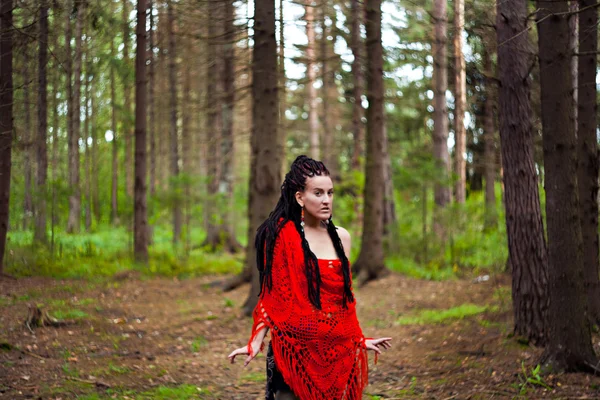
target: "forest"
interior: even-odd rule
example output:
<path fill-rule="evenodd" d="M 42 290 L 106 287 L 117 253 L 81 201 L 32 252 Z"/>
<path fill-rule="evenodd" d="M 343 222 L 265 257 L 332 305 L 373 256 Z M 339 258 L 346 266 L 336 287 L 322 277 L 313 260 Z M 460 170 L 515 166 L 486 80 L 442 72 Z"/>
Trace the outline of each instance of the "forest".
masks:
<path fill-rule="evenodd" d="M 593 1 L 445 0 L 0 0 L 0 398 L 97 399 L 264 399 L 264 354 L 245 368 L 228 362 L 227 352 L 246 343 L 260 289 L 254 235 L 280 198 L 283 178 L 299 154 L 324 161 L 336 189 L 332 220 L 352 234 L 351 262 L 358 317 L 365 336 L 393 338 L 393 347 L 374 361 L 370 355 L 366 399 L 600 398 L 600 305 L 598 79 L 598 3 Z"/>

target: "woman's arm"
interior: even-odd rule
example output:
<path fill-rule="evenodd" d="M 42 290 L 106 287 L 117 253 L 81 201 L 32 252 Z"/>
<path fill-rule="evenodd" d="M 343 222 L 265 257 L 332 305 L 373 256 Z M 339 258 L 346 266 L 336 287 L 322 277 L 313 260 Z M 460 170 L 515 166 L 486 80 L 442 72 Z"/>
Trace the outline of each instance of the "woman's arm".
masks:
<path fill-rule="evenodd" d="M 382 353 L 380 348 L 387 349 L 391 347 L 391 343 L 390 342 L 392 338 L 388 337 L 383 338 L 364 338 L 364 345 L 367 350 L 371 350 L 376 352 L 376 361 L 377 359 L 377 355 Z M 345 228 L 337 227 L 339 236 L 341 241 L 344 248 L 345 253 L 348 259 L 350 258 L 351 246 L 351 237 L 349 233 Z"/>

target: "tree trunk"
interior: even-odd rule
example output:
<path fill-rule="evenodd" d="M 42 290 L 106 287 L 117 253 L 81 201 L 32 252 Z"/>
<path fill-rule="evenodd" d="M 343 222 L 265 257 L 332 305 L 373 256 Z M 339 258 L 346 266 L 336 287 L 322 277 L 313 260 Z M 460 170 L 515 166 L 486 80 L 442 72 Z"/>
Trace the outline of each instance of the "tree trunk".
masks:
<path fill-rule="evenodd" d="M 73 85 L 72 93 L 69 106 L 71 118 L 71 132 L 69 136 L 69 179 L 71 194 L 69 197 L 69 217 L 67 227 L 67 233 L 78 233 L 80 229 L 81 201 L 79 164 L 80 156 L 79 150 L 80 128 L 81 84 L 82 50 L 82 41 L 83 19 L 85 8 L 85 1 L 77 0 L 75 2 L 77 13 L 75 35 L 75 52 L 72 77 L 70 73 L 71 69 L 68 68 L 68 80 L 72 79 Z M 70 42 L 70 28 L 67 28 L 69 32 L 67 36 L 66 40 Z M 70 45 L 67 43 L 67 50 L 70 54 Z M 70 25 L 70 18 L 67 24 Z M 72 64 L 69 60 L 67 64 Z"/>
<path fill-rule="evenodd" d="M 137 0 L 136 50 L 135 73 L 136 78 L 135 95 L 135 166 L 134 201 L 134 257 L 136 262 L 147 263 L 148 259 L 148 228 L 146 186 L 147 178 L 146 164 L 147 154 L 146 132 L 147 116 L 146 98 L 147 94 L 146 65 L 146 10 L 146 0 Z"/>
<path fill-rule="evenodd" d="M 52 150 L 51 167 L 52 175 L 50 216 L 51 214 L 51 241 L 50 239 L 51 252 L 53 251 L 54 239 L 54 227 L 59 224 L 56 208 L 57 195 L 56 190 L 56 183 L 61 175 L 59 168 L 59 139 L 58 137 L 59 123 L 58 97 L 61 92 L 61 74 L 57 72 L 62 63 L 54 58 L 52 65 L 54 70 L 52 84 Z M 61 9 L 57 4 L 53 4 L 54 22 L 52 40 L 52 44 L 53 52 L 60 51 L 58 41 L 60 27 Z"/>
<path fill-rule="evenodd" d="M 322 32 L 320 40 L 321 66 L 322 92 L 321 100 L 323 135 L 323 154 L 322 159 L 329 171 L 334 182 L 339 182 L 341 179 L 338 158 L 339 151 L 335 148 L 337 128 L 336 127 L 339 123 L 339 111 L 338 96 L 335 78 L 338 59 L 334 49 L 337 39 L 335 10 L 331 11 L 326 2 L 320 3 L 321 19 L 320 23 Z M 331 20 L 330 28 L 326 26 L 326 20 L 329 16 Z M 327 39 L 331 36 L 331 40 Z"/>
<path fill-rule="evenodd" d="M 240 251 L 242 246 L 237 242 L 234 234 L 233 217 L 233 181 L 234 139 L 233 135 L 235 96 L 235 54 L 234 50 L 235 40 L 235 28 L 234 24 L 235 16 L 235 8 L 233 0 L 227 0 L 224 4 L 223 31 L 223 39 L 224 43 L 222 47 L 223 70 L 222 77 L 223 81 L 222 86 L 224 94 L 224 101 L 222 105 L 222 118 L 221 159 L 222 169 L 220 175 L 221 182 L 219 186 L 219 192 L 228 199 L 229 203 L 221 228 L 221 240 L 228 251 L 233 252 Z"/>
<path fill-rule="evenodd" d="M 515 333 L 525 337 L 537 345 L 543 345 L 546 340 L 546 316 L 548 307 L 547 284 L 547 252 L 539 200 L 538 183 L 533 157 L 534 149 L 531 117 L 530 92 L 528 72 L 533 61 L 529 55 L 533 53 L 527 35 L 519 34 L 527 29 L 527 9 L 525 0 L 510 0 L 497 3 L 497 28 L 499 87 L 499 118 L 506 214 L 506 224 L 509 254 L 508 259 L 508 266 L 512 273 L 512 292 Z"/>
<path fill-rule="evenodd" d="M 433 11 L 434 30 L 435 38 L 433 45 L 433 68 L 434 102 L 433 118 L 434 122 L 433 139 L 433 154 L 440 172 L 439 180 L 434 187 L 434 198 L 435 206 L 433 223 L 435 232 L 440 239 L 445 240 L 445 224 L 442 219 L 441 211 L 451 200 L 451 192 L 449 184 L 450 161 L 447 144 L 448 138 L 448 120 L 446 98 L 446 93 L 448 84 L 447 69 L 447 0 L 434 0 Z"/>
<path fill-rule="evenodd" d="M 115 68 L 112 62 L 109 67 L 110 69 L 110 77 L 111 115 L 111 129 L 113 137 L 111 142 L 112 148 L 112 166 L 111 189 L 111 221 L 113 225 L 118 225 L 119 221 L 118 206 L 118 146 L 117 123 L 116 85 L 115 72 Z M 111 54 L 111 59 L 115 60 L 117 56 L 115 51 L 114 38 L 111 38 L 110 48 Z M 112 0 L 111 2 L 111 9 L 114 8 Z"/>
<path fill-rule="evenodd" d="M 149 166 L 149 191 L 151 196 L 154 196 L 156 192 L 156 159 L 157 155 L 156 150 L 156 140 L 154 127 L 156 122 L 154 98 L 155 98 L 155 64 L 157 60 L 154 54 L 155 45 L 154 40 L 154 25 L 155 27 L 153 12 L 153 0 L 148 0 L 149 18 L 150 23 L 149 26 L 148 38 L 149 42 L 149 58 L 150 60 L 148 68 L 148 106 L 149 116 L 148 135 L 150 143 Z"/>
<path fill-rule="evenodd" d="M 385 275 L 388 271 L 385 266 L 383 240 L 384 228 L 383 211 L 385 196 L 383 189 L 385 185 L 385 150 L 386 144 L 384 110 L 383 53 L 381 38 L 381 0 L 369 0 L 365 2 L 366 12 L 366 38 L 368 59 L 367 60 L 367 97 L 369 106 L 367 110 L 367 129 L 366 172 L 364 194 L 365 201 L 363 231 L 360 254 L 354 265 L 355 271 L 359 272 L 359 284 L 362 285 L 369 281 Z"/>
<path fill-rule="evenodd" d="M 218 198 L 221 169 L 221 153 L 220 145 L 223 132 L 222 95 L 222 81 L 218 78 L 223 67 L 222 62 L 221 48 L 219 44 L 222 32 L 218 23 L 223 14 L 220 0 L 211 0 L 207 9 L 208 22 L 207 20 L 209 41 L 206 54 L 209 63 L 207 71 L 206 84 L 206 107 L 207 111 L 206 124 L 206 132 L 209 136 L 207 146 L 208 188 L 208 194 L 206 207 L 208 214 L 207 238 L 202 246 L 209 246 L 213 252 L 219 247 L 220 217 L 218 206 L 220 199 Z"/>
<path fill-rule="evenodd" d="M 252 272 L 252 282 L 249 295 L 243 307 L 245 315 L 250 315 L 257 302 L 260 289 L 259 274 L 256 265 L 256 253 L 253 245 L 255 232 L 258 227 L 267 217 L 276 204 L 280 191 L 281 180 L 280 173 L 281 162 L 279 150 L 278 125 L 278 109 L 272 105 L 278 104 L 278 91 L 277 44 L 275 38 L 275 7 L 274 0 L 254 1 L 254 40 L 252 70 L 252 115 L 253 119 L 251 139 L 251 152 L 248 213 L 249 218 L 248 231 L 248 246 L 246 262 L 250 267 Z"/>
<path fill-rule="evenodd" d="M 466 109 L 466 71 L 465 60 L 463 52 L 462 37 L 464 26 L 464 12 L 465 7 L 464 0 L 454 0 L 454 45 L 455 67 L 455 108 L 454 112 L 455 132 L 455 172 L 456 176 L 455 191 L 456 202 L 463 204 L 466 198 L 466 162 L 465 158 L 466 148 L 466 129 L 464 125 L 464 120 Z"/>
<path fill-rule="evenodd" d="M 361 167 L 361 157 L 363 153 L 364 129 L 362 119 L 364 115 L 364 111 L 362 104 L 363 87 L 364 87 L 362 66 L 363 58 L 363 43 L 361 39 L 361 26 L 362 2 L 358 0 L 351 0 L 351 40 L 350 45 L 354 60 L 352 61 L 351 70 L 353 79 L 352 98 L 352 126 L 354 142 L 352 161 L 352 168 L 359 171 Z"/>
<path fill-rule="evenodd" d="M 287 169 L 287 161 L 285 156 L 286 152 L 287 130 L 287 119 L 285 115 L 287 107 L 286 88 L 287 82 L 285 70 L 285 39 L 284 34 L 285 30 L 284 13 L 284 0 L 279 0 L 279 41 L 278 45 L 279 69 L 279 123 L 280 127 L 279 134 L 281 142 L 281 150 L 282 170 Z"/>
<path fill-rule="evenodd" d="M 179 160 L 178 143 L 177 120 L 177 89 L 176 66 L 176 53 L 175 44 L 174 19 L 175 21 L 173 0 L 167 2 L 168 21 L 169 69 L 170 113 L 170 124 L 169 128 L 170 144 L 170 168 L 172 183 L 172 189 L 175 194 L 173 202 L 173 244 L 175 245 L 181 240 L 182 220 L 182 214 L 180 196 L 178 193 L 179 186 Z"/>
<path fill-rule="evenodd" d="M 485 215 L 485 228 L 494 230 L 497 229 L 497 220 L 495 190 L 496 162 L 495 161 L 496 156 L 495 147 L 495 132 L 494 113 L 495 91 L 493 86 L 492 77 L 495 76 L 492 65 L 491 55 L 489 51 L 484 50 L 483 56 L 484 60 L 484 72 L 487 77 L 485 84 L 484 123 L 484 167 L 485 189 L 485 204 L 486 208 Z"/>
<path fill-rule="evenodd" d="M 87 51 L 89 50 L 89 46 L 86 46 L 86 68 L 84 90 L 84 108 L 85 112 L 84 127 L 82 138 L 85 147 L 84 162 L 85 192 L 85 228 L 87 232 L 91 232 L 92 217 L 91 188 L 92 190 L 91 179 L 91 151 L 89 142 L 90 134 L 90 122 L 91 112 L 90 108 L 91 86 L 90 80 L 91 76 L 90 72 L 91 62 L 87 61 L 88 57 Z M 86 44 L 89 44 L 89 40 Z"/>
<path fill-rule="evenodd" d="M 584 284 L 588 299 L 590 317 L 593 323 L 600 324 L 600 285 L 598 273 L 599 259 L 598 218 L 598 180 L 599 156 L 596 138 L 597 117 L 596 80 L 596 73 L 597 67 L 596 54 L 598 43 L 597 37 L 598 11 L 592 0 L 580 0 L 579 7 L 583 10 L 579 15 L 579 29 L 581 33 L 579 39 L 578 88 L 577 149 L 578 169 L 577 174 L 579 191 L 580 213 L 583 241 Z"/>
<path fill-rule="evenodd" d="M 192 162 L 194 151 L 192 144 L 191 117 L 193 114 L 193 107 L 191 98 L 192 70 L 195 65 L 191 62 L 187 62 L 184 67 L 182 89 L 182 107 L 181 126 L 182 130 L 181 135 L 181 146 L 182 152 L 181 157 L 182 165 L 182 169 L 186 177 L 183 183 L 183 191 L 184 195 L 183 204 L 186 236 L 185 234 L 185 249 L 191 248 L 191 237 L 190 233 L 191 223 L 191 209 L 192 205 L 191 192 L 191 184 L 190 179 L 192 172 Z M 194 54 L 193 47 L 194 49 L 192 38 L 186 38 L 184 41 L 185 50 L 187 54 Z"/>
<path fill-rule="evenodd" d="M 23 90 L 24 116 L 24 133 L 22 138 L 24 145 L 23 157 L 24 177 L 23 217 L 23 224 L 22 229 L 25 231 L 30 229 L 32 217 L 34 213 L 32 188 L 33 164 L 31 160 L 33 153 L 34 145 L 35 141 L 32 132 L 32 125 L 31 120 L 28 116 L 32 115 L 30 107 L 31 103 L 30 97 L 30 93 L 33 80 L 31 70 L 32 61 L 30 57 L 27 44 L 25 44 L 23 50 L 24 65 L 23 82 L 24 80 Z"/>
<path fill-rule="evenodd" d="M 122 0 L 122 7 L 123 41 L 123 52 L 124 74 L 123 78 L 124 98 L 123 111 L 122 128 L 122 133 L 125 140 L 124 161 L 126 192 L 129 197 L 133 196 L 133 184 L 132 142 L 131 121 L 131 87 L 129 71 L 128 67 L 130 62 L 129 53 L 130 30 L 129 21 L 130 12 L 129 7 L 129 0 Z"/>
<path fill-rule="evenodd" d="M 98 144 L 97 113 L 95 97 L 95 88 L 94 81 L 92 81 L 91 90 L 93 94 L 90 99 L 90 104 L 91 116 L 90 121 L 91 127 L 90 136 L 92 141 L 91 156 L 91 161 L 92 165 L 90 170 L 91 176 L 90 178 L 92 187 L 91 191 L 92 211 L 97 227 L 101 221 L 101 210 L 99 194 L 99 179 Z"/>
<path fill-rule="evenodd" d="M 305 14 L 307 42 L 306 51 L 306 81 L 309 111 L 308 114 L 309 132 L 310 152 L 311 157 L 318 160 L 321 156 L 320 149 L 320 143 L 319 126 L 317 108 L 317 92 L 315 87 L 316 73 L 315 66 L 316 60 L 315 49 L 316 45 L 315 26 L 315 6 L 312 0 L 305 0 Z"/>
<path fill-rule="evenodd" d="M 570 64 L 569 45 L 568 2 L 538 2 L 537 20 L 538 24 L 542 118 L 546 199 L 546 206 L 549 258 L 548 274 L 550 305 L 548 316 L 548 342 L 543 359 L 555 371 L 593 370 L 597 362 L 591 342 L 591 332 L 589 320 L 586 316 L 587 308 L 587 299 L 584 291 L 583 274 L 582 233 L 579 214 L 577 175 L 577 140 L 574 129 L 573 114 L 564 110 L 571 110 L 573 105 L 572 93 L 573 89 Z"/>
<path fill-rule="evenodd" d="M 9 204 L 11 176 L 11 159 L 13 124 L 13 77 L 12 79 L 13 67 L 13 0 L 0 0 L 0 277 L 4 272 L 4 259 L 6 242 L 9 220 Z"/>

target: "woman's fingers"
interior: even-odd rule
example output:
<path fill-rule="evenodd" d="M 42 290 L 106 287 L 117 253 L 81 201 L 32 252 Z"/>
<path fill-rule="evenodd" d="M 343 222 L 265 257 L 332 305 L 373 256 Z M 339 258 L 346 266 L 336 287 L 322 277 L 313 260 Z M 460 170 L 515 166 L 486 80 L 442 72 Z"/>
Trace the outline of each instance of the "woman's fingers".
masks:
<path fill-rule="evenodd" d="M 239 348 L 233 351 L 228 357 L 229 358 L 231 363 L 233 364 L 237 355 L 246 354 L 248 354 L 246 346 L 241 348 Z"/>

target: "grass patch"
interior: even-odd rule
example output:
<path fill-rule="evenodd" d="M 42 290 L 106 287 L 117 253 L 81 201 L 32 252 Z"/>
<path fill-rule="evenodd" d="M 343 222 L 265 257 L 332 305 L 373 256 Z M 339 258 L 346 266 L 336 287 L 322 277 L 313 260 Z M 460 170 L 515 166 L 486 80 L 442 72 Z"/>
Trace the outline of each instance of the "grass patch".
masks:
<path fill-rule="evenodd" d="M 243 376 L 239 379 L 243 382 L 261 382 L 265 381 L 265 376 L 263 372 L 253 372 L 255 373 L 250 373 Z"/>
<path fill-rule="evenodd" d="M 209 390 L 192 385 L 183 385 L 174 387 L 160 386 L 148 391 L 140 392 L 129 390 L 125 390 L 111 389 L 107 390 L 105 395 L 94 393 L 75 397 L 80 400 L 106 400 L 110 399 L 161 400 L 177 400 L 200 399 L 214 398 Z"/>
<path fill-rule="evenodd" d="M 59 320 L 71 320 L 75 319 L 75 320 L 88 318 L 89 316 L 88 314 L 80 310 L 76 309 L 69 309 L 67 310 L 56 310 L 51 313 L 52 316 Z"/>
<path fill-rule="evenodd" d="M 400 325 L 422 325 L 443 323 L 448 321 L 460 319 L 483 313 L 489 308 L 486 306 L 480 306 L 473 304 L 467 303 L 459 306 L 446 309 L 427 309 L 419 310 L 416 315 L 408 316 L 403 316 L 397 319 L 396 323 Z"/>
<path fill-rule="evenodd" d="M 425 266 L 418 263 L 411 259 L 408 258 L 388 257 L 385 263 L 387 267 L 394 271 L 406 276 L 419 279 L 438 281 L 442 281 L 456 278 L 456 276 L 453 269 L 449 267 L 439 267 L 435 262 Z"/>
<path fill-rule="evenodd" d="M 199 352 L 201 347 L 204 347 L 208 345 L 208 342 L 206 338 L 202 336 L 200 336 L 193 340 L 193 341 L 191 345 L 191 350 L 194 354 L 195 353 Z"/>

